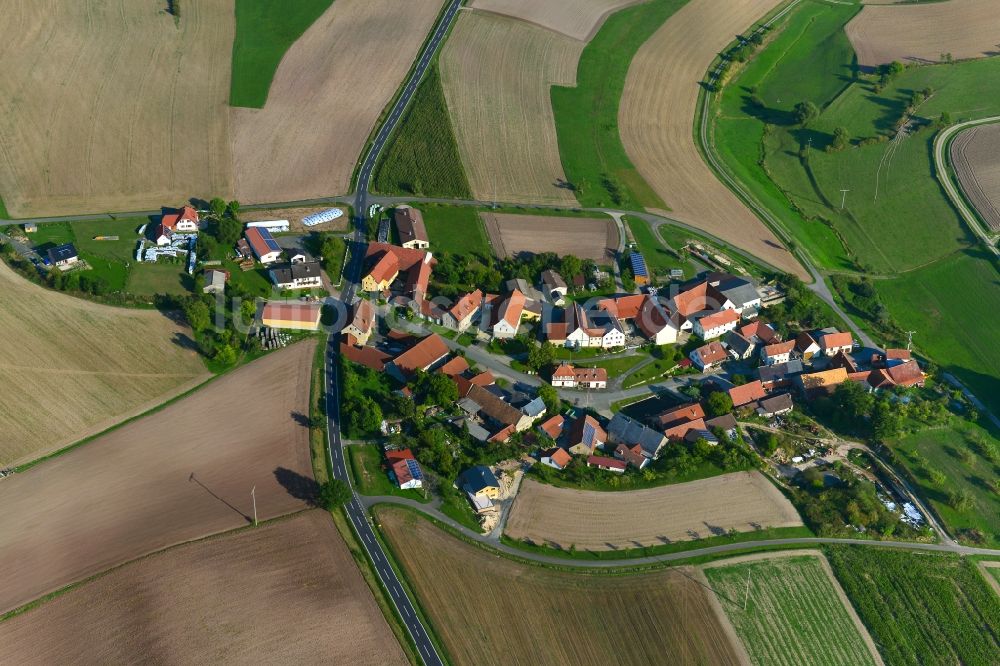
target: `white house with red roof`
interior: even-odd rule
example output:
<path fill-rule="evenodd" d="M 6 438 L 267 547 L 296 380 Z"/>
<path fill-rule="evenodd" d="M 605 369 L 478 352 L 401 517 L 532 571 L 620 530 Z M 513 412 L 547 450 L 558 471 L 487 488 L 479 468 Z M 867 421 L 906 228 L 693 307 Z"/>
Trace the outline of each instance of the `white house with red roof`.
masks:
<path fill-rule="evenodd" d="M 698 369 L 703 371 L 719 365 L 727 359 L 727 353 L 724 347 L 717 341 L 713 341 L 692 351 L 689 356 L 691 360 Z"/>
<path fill-rule="evenodd" d="M 830 357 L 834 356 L 839 352 L 850 352 L 853 348 L 853 338 L 850 332 L 839 332 L 834 330 L 829 332 L 824 331 L 818 340 L 819 345 L 824 355 Z"/>
<path fill-rule="evenodd" d="M 769 366 L 788 362 L 795 347 L 796 343 L 793 339 L 785 342 L 778 342 L 767 345 L 761 348 L 761 360 L 763 364 Z"/>
<path fill-rule="evenodd" d="M 726 309 L 696 318 L 693 325 L 693 333 L 705 340 L 710 340 L 720 337 L 730 331 L 735 329 L 741 318 L 740 314 L 736 310 L 730 309 Z"/>
<path fill-rule="evenodd" d="M 520 291 L 515 289 L 494 308 L 495 318 L 491 328 L 491 332 L 494 339 L 509 339 L 516 336 L 523 316 L 526 299 L 525 295 Z"/>

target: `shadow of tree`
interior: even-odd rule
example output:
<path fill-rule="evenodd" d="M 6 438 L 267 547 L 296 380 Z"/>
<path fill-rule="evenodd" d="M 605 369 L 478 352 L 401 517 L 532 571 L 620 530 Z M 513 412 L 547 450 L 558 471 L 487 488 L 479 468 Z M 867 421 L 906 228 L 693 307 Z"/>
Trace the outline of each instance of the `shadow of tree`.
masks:
<path fill-rule="evenodd" d="M 293 497 L 314 506 L 318 506 L 318 498 L 320 487 L 318 483 L 313 479 L 294 471 L 283 467 L 279 467 L 274 470 L 275 480 Z"/>

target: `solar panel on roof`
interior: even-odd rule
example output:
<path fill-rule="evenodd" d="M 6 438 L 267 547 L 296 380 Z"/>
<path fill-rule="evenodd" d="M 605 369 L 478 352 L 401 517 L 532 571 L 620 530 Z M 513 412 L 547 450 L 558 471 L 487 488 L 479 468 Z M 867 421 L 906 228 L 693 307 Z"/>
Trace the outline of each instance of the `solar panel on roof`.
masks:
<path fill-rule="evenodd" d="M 641 254 L 634 252 L 630 254 L 630 259 L 633 275 L 646 277 L 648 274 L 644 259 Z"/>
<path fill-rule="evenodd" d="M 267 229 L 256 227 L 262 240 L 270 251 L 281 253 L 282 249 Z"/>
<path fill-rule="evenodd" d="M 422 480 L 422 473 L 418 464 L 415 460 L 406 459 L 406 463 L 410 473 L 413 479 Z"/>
<path fill-rule="evenodd" d="M 588 444 L 594 440 L 596 435 L 596 431 L 593 425 L 589 423 L 585 423 L 583 433 L 583 442 L 588 443 Z"/>

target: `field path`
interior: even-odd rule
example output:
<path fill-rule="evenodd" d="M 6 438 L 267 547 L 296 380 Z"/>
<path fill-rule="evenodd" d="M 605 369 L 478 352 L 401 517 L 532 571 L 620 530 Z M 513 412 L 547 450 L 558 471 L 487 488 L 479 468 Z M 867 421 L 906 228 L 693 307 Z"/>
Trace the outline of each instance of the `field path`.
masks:
<path fill-rule="evenodd" d="M 746 207 L 710 170 L 696 147 L 692 127 L 696 112 L 701 80 L 715 57 L 736 35 L 779 4 L 781 0 L 741 0 L 737 2 L 719 2 L 715 0 L 692 0 L 671 17 L 638 51 L 629 69 L 618 117 L 623 144 L 632 162 L 654 190 L 671 207 L 670 211 L 653 211 L 710 233 L 763 259 L 770 264 L 806 279 L 809 275 L 780 242 L 771 230 Z"/>

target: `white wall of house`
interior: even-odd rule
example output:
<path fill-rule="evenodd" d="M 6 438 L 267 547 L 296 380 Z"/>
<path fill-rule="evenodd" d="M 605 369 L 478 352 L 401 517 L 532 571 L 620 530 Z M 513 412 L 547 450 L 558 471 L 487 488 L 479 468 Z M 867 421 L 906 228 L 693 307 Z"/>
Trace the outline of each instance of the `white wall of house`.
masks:
<path fill-rule="evenodd" d="M 732 330 L 734 330 L 739 322 L 735 321 L 706 329 L 702 328 L 701 320 L 697 320 L 694 325 L 693 332 L 704 340 L 708 340 L 717 338 Z"/>
<path fill-rule="evenodd" d="M 767 355 L 762 351 L 761 357 L 764 364 L 769 366 L 788 362 L 790 359 L 791 353 L 782 353 L 773 355 Z"/>
<path fill-rule="evenodd" d="M 502 319 L 495 324 L 494 325 L 492 331 L 492 336 L 497 339 L 507 339 L 515 337 L 517 333 L 517 328 L 505 320 Z"/>

